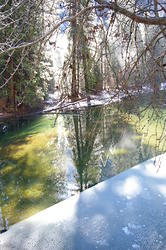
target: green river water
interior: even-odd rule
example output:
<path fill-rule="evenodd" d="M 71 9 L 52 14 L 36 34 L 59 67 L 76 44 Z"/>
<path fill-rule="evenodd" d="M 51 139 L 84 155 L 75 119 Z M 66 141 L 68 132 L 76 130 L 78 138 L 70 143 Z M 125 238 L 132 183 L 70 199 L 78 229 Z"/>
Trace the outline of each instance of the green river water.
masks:
<path fill-rule="evenodd" d="M 165 122 L 166 114 L 164 106 L 152 107 L 148 107 L 139 99 L 133 101 L 129 100 L 123 101 L 120 105 L 116 104 L 106 107 L 88 108 L 83 111 L 76 111 L 64 114 L 39 116 L 36 117 L 5 121 L 9 128 L 7 133 L 0 136 L 0 214 L 3 222 L 8 221 L 9 225 L 13 224 L 30 216 L 72 195 L 111 177 L 147 159 L 166 151 L 165 136 L 166 138 Z"/>

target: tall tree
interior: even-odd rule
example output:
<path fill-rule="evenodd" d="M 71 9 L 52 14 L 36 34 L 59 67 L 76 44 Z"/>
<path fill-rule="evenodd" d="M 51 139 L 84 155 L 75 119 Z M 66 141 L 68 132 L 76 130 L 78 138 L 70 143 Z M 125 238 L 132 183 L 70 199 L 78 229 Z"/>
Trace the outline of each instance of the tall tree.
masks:
<path fill-rule="evenodd" d="M 164 46 L 166 38 L 165 34 L 166 30 L 166 15 L 165 4 L 163 0 L 139 1 L 130 0 L 104 1 L 97 0 L 93 1 L 80 1 L 74 0 L 62 2 L 59 1 L 59 10 L 55 5 L 55 1 L 53 1 L 55 18 L 52 22 L 48 21 L 46 29 L 38 29 L 41 18 L 40 12 L 43 2 L 37 1 L 36 2 L 29 0 L 24 6 L 24 0 L 17 1 L 19 2 L 11 1 L 5 2 L 1 6 L 0 10 L 1 26 L 1 31 L 3 34 L 0 45 L 0 49 L 1 61 L 10 64 L 8 59 L 14 51 L 20 51 L 24 48 L 25 50 L 20 61 L 27 56 L 26 52 L 32 50 L 36 51 L 36 47 L 40 48 L 40 43 L 45 44 L 56 31 L 64 25 L 71 26 L 72 50 L 69 66 L 71 70 L 71 91 L 74 96 L 78 95 L 80 84 L 84 79 L 86 92 L 94 87 L 89 86 L 97 80 L 102 82 L 104 71 L 103 69 L 104 61 L 107 62 L 107 72 L 111 71 L 111 76 L 116 83 L 115 85 L 127 92 L 129 87 L 141 85 L 140 77 L 142 72 L 144 72 L 144 82 L 151 82 L 150 76 L 149 72 L 156 72 L 157 77 L 155 81 L 158 81 L 160 74 L 160 81 L 165 80 L 165 67 L 166 63 Z M 95 32 L 92 37 L 88 35 L 93 34 L 91 26 L 97 26 L 97 29 L 105 32 L 102 43 L 102 51 L 106 48 L 99 65 L 97 64 L 96 51 L 101 50 L 101 46 L 99 32 Z M 4 82 L 4 65 L 2 62 L 2 69 L 1 73 L 3 80 L 0 88 L 2 89 L 11 80 L 21 64 L 20 62 L 14 68 L 14 72 L 9 72 L 7 77 L 9 80 Z M 52 7 L 49 8 L 46 0 L 44 1 L 46 4 L 45 12 L 52 14 Z M 160 48 L 157 54 L 151 52 L 155 49 Z M 148 68 L 148 64 L 153 61 L 152 65 L 153 69 Z M 58 14 L 65 8 L 65 15 Z M 33 30 L 33 34 L 29 38 L 28 33 Z M 79 54 L 83 57 L 79 60 Z M 93 19 L 88 18 L 93 15 Z M 156 33 L 151 31 L 156 29 Z"/>

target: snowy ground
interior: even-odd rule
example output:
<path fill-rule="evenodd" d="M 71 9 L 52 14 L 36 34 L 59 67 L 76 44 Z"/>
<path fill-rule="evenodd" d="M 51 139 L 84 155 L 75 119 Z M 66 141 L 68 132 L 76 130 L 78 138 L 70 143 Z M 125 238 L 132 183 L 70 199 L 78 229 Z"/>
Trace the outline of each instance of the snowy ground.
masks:
<path fill-rule="evenodd" d="M 69 111 L 75 110 L 79 110 L 83 109 L 87 107 L 96 106 L 102 106 L 121 101 L 122 98 L 129 96 L 135 96 L 146 93 L 150 93 L 154 91 L 153 90 L 152 88 L 147 86 L 143 86 L 141 90 L 129 90 L 125 92 L 120 90 L 116 90 L 109 92 L 104 90 L 99 93 L 100 94 L 94 95 L 88 95 L 87 97 L 81 98 L 76 101 L 73 101 L 69 98 L 67 96 L 61 100 L 59 91 L 55 91 L 55 93 L 51 94 L 49 94 L 49 97 L 47 101 L 45 101 L 45 106 L 44 110 L 43 110 L 29 114 L 25 114 L 24 116 L 26 116 L 38 114 L 52 113 L 56 112 L 60 110 L 64 112 Z M 160 84 L 160 90 L 166 90 L 166 82 L 164 82 Z M 12 114 L 6 114 L 0 113 L 0 118 L 3 118 L 12 116 Z"/>
<path fill-rule="evenodd" d="M 50 97 L 48 101 L 46 102 L 52 107 L 47 107 L 45 110 L 44 108 L 44 112 L 49 112 L 53 111 L 60 109 L 64 111 L 73 110 L 79 110 L 87 107 L 104 105 L 120 101 L 123 97 L 128 96 L 122 92 L 118 91 L 111 92 L 103 91 L 99 94 L 97 95 L 90 95 L 79 100 L 73 102 L 68 98 L 67 97 L 60 101 L 57 101 L 57 93 L 55 97 L 55 95 L 50 95 Z"/>
<path fill-rule="evenodd" d="M 50 250 L 54 249 L 59 250 L 82 250 L 86 249 L 91 250 L 97 249 L 104 250 L 132 250 L 136 249 L 145 250 L 162 250 L 166 249 L 166 179 L 166 154 L 164 154 L 140 164 L 106 181 L 102 182 L 78 195 L 76 195 L 47 209 L 19 223 L 10 227 L 8 231 L 2 234 L 0 238 L 0 249 L 5 250 L 19 249 L 20 250 Z"/>
<path fill-rule="evenodd" d="M 64 111 L 73 110 L 79 110 L 87 107 L 105 105 L 117 102 L 121 100 L 121 99 L 125 97 L 134 95 L 135 96 L 142 94 L 148 93 L 152 93 L 153 91 L 152 87 L 147 86 L 143 86 L 139 91 L 137 90 L 129 90 L 125 92 L 120 90 L 116 89 L 113 91 L 109 92 L 105 90 L 101 91 L 99 94 L 95 95 L 90 95 L 86 97 L 79 100 L 73 102 L 67 97 L 66 97 L 62 100 L 60 100 L 60 96 L 59 92 L 55 92 L 54 94 L 49 95 L 49 98 L 47 102 L 51 107 L 46 107 L 43 112 L 49 112 L 53 111 L 60 109 Z M 166 90 L 166 82 L 164 82 L 160 84 L 160 90 Z"/>

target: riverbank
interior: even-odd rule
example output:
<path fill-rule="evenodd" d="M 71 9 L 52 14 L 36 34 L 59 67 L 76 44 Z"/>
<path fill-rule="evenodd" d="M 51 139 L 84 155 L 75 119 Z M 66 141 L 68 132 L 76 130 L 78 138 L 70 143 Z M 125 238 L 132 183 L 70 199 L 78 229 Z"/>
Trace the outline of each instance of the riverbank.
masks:
<path fill-rule="evenodd" d="M 33 249 L 37 250 L 52 249 L 62 250 L 93 249 L 110 249 L 114 250 L 119 249 L 124 250 L 129 249 L 160 250 L 165 249 L 166 243 L 166 234 L 165 230 L 166 226 L 165 217 L 166 193 L 166 153 L 144 162 L 124 172 L 85 191 L 53 206 L 25 220 L 10 227 L 9 231 L 1 235 L 0 240 L 0 248 L 4 250 L 16 249 L 25 250 Z"/>
<path fill-rule="evenodd" d="M 0 113 L 0 120 L 11 118 L 27 117 L 29 116 L 46 114 L 53 113 L 61 113 L 76 110 L 82 110 L 88 107 L 91 107 L 102 106 L 121 101 L 122 98 L 133 95 L 133 93 L 127 92 L 129 93 L 124 93 L 123 91 L 119 91 L 115 90 L 117 91 L 110 91 L 112 92 L 104 91 L 103 91 L 98 94 L 94 95 L 90 95 L 82 97 L 81 97 L 77 100 L 73 101 L 70 97 L 66 96 L 62 99 L 61 100 L 60 95 L 55 94 L 55 98 L 54 95 L 50 95 L 48 99 L 43 105 L 42 109 L 34 112 L 22 113 L 23 114 L 17 113 L 16 114 L 10 113 Z M 136 93 L 134 93 L 134 95 L 140 94 L 140 92 Z"/>

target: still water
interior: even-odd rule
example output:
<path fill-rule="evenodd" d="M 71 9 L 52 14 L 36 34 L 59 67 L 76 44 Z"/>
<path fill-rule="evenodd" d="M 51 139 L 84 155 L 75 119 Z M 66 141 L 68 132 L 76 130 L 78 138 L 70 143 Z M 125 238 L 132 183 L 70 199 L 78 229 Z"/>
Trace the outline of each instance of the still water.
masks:
<path fill-rule="evenodd" d="M 140 106 L 133 108 L 131 102 L 125 101 L 120 105 L 92 108 L 77 112 L 72 112 L 64 114 L 40 116 L 33 118 L 5 121 L 8 125 L 8 132 L 0 135 L 0 211 L 1 223 L 5 227 L 6 223 L 13 224 L 30 216 L 74 194 L 92 186 L 125 170 L 155 155 L 165 152 L 166 148 L 165 137 L 166 137 L 165 124 L 165 111 L 163 107 L 159 112 L 154 109 Z"/>

